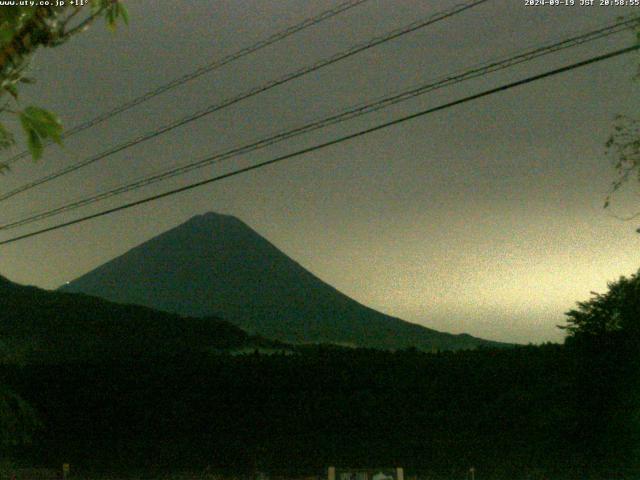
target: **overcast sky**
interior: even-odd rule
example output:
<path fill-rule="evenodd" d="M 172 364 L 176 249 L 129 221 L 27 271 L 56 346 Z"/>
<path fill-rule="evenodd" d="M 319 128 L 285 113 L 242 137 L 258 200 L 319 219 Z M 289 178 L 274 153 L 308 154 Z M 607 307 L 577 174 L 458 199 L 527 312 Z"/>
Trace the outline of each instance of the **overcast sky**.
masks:
<path fill-rule="evenodd" d="M 0 274 L 21 283 L 54 288 L 197 214 L 213 211 L 237 216 L 313 273 L 355 299 L 382 312 L 443 331 L 468 333 L 489 339 L 524 342 L 561 341 L 563 313 L 621 275 L 629 275 L 640 267 L 640 237 L 636 223 L 619 221 L 601 207 L 614 174 L 603 150 L 615 115 L 638 111 L 637 87 L 631 83 L 639 55 L 631 54 L 471 102 L 307 155 L 153 203 L 0 248 Z M 447 20 L 372 49 L 247 100 L 0 204 L 2 223 L 100 191 L 144 175 L 306 123 L 355 104 L 534 46 L 604 25 L 633 10 L 614 7 L 528 7 L 523 0 L 493 0 Z M 68 127 L 90 118 L 172 79 L 340 3 L 323 0 L 135 1 L 127 2 L 132 22 L 112 33 L 100 23 L 62 47 L 37 53 L 31 66 L 36 85 L 25 88 L 23 102 L 41 105 L 58 113 Z M 455 5 L 456 0 L 371 0 L 356 8 L 176 89 L 46 151 L 45 158 L 37 164 L 25 159 L 0 180 L 1 193 L 211 104 L 240 93 L 402 25 Z M 395 107 L 55 218 L 0 235 L 7 238 L 263 160 L 559 66 L 632 44 L 633 36 L 627 32 L 432 93 Z M 631 190 L 615 198 L 611 212 L 624 215 L 640 209 L 640 198 Z"/>

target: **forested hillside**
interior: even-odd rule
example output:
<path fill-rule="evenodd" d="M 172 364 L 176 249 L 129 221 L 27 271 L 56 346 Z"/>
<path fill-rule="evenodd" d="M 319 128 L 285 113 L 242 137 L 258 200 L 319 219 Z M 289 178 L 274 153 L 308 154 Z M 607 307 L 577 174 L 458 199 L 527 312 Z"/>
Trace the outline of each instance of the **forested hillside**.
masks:
<path fill-rule="evenodd" d="M 189 318 L 132 305 L 121 305 L 86 295 L 47 291 L 34 287 L 25 287 L 0 277 L 0 332 L 4 356 L 10 359 L 31 362 L 48 363 L 64 361 L 110 361 L 120 359 L 150 356 L 160 354 L 164 355 L 191 350 L 224 350 L 268 346 L 275 344 L 258 337 L 251 337 L 239 328 L 215 317 L 199 318 Z"/>

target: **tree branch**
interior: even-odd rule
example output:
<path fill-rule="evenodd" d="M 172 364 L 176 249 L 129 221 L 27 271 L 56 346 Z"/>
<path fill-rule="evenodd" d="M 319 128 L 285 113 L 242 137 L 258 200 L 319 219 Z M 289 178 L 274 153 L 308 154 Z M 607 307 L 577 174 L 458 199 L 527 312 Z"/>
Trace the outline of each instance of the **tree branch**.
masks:
<path fill-rule="evenodd" d="M 22 56 L 35 50 L 35 46 L 32 42 L 32 35 L 36 29 L 40 27 L 46 19 L 52 16 L 54 11 L 51 7 L 37 7 L 33 17 L 31 18 L 5 47 L 0 50 L 0 72 L 4 72 L 7 67 L 7 63 L 12 60 L 18 55 Z"/>
<path fill-rule="evenodd" d="M 63 37 L 65 41 L 72 36 L 80 32 L 86 28 L 99 16 L 103 13 L 106 7 L 102 6 L 101 8 L 93 13 L 79 24 L 70 30 L 66 32 L 64 32 Z"/>

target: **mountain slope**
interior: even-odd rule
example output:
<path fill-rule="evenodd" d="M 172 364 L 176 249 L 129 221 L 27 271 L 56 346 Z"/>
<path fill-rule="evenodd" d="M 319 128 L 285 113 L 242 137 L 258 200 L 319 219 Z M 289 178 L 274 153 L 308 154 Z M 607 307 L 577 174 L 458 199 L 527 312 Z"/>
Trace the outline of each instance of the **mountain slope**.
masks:
<path fill-rule="evenodd" d="M 316 277 L 287 256 L 241 221 L 231 216 L 210 213 L 194 217 L 185 223 L 142 244 L 62 287 L 63 291 L 82 292 L 122 303 L 132 303 L 191 316 L 218 315 L 247 330 L 271 338 L 295 343 L 324 342 L 380 348 L 402 348 L 412 346 L 427 349 L 457 349 L 496 344 L 466 335 L 445 334 L 383 314 L 358 303 Z"/>
<path fill-rule="evenodd" d="M 37 288 L 18 285 L 0 276 L 0 326 L 1 352 L 6 361 L 12 361 L 19 357 L 27 361 L 43 362 L 81 360 L 107 360 L 212 349 L 221 350 L 248 348 L 254 346 L 267 346 L 273 343 L 257 338 L 252 338 L 239 328 L 217 318 L 188 318 L 135 305 L 122 305 L 86 295 L 47 291 Z"/>

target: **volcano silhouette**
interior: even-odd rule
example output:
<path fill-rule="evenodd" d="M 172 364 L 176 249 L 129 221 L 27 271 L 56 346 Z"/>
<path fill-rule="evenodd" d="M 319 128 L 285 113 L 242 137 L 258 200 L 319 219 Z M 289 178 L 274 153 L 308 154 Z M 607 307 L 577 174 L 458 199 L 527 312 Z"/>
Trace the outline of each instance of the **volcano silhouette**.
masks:
<path fill-rule="evenodd" d="M 447 350 L 500 345 L 496 342 L 479 339 L 466 334 L 455 335 L 436 331 L 389 316 L 362 305 L 321 280 L 286 255 L 236 217 L 212 213 L 192 217 L 186 222 L 149 240 L 62 287 L 63 291 L 87 293 L 120 303 L 136 304 L 188 316 L 218 316 L 252 333 L 291 343 L 330 343 L 354 346 L 395 349 L 413 347 L 428 350 Z"/>

